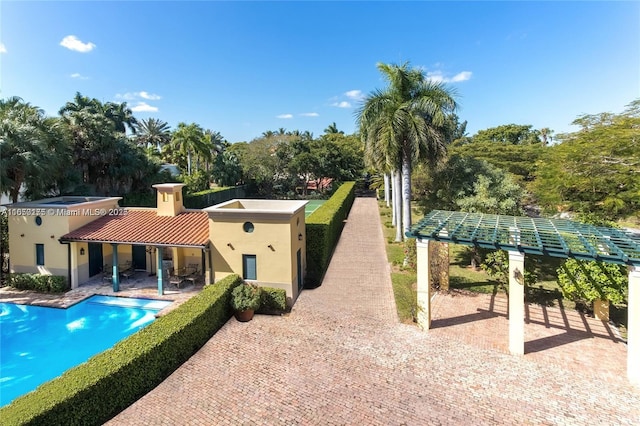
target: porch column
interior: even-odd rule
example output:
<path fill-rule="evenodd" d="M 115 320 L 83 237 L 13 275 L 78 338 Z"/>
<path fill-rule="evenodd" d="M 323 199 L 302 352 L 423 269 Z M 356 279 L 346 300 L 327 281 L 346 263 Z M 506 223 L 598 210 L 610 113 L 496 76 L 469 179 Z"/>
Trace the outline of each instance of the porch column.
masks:
<path fill-rule="evenodd" d="M 163 296 L 163 280 L 164 282 L 163 270 L 162 257 L 163 259 L 162 251 L 163 253 L 162 247 L 156 247 L 156 260 L 157 276 L 158 294 Z"/>
<path fill-rule="evenodd" d="M 75 242 L 70 242 L 69 253 L 70 251 L 71 268 L 70 272 L 71 280 L 70 285 L 72 290 L 78 288 L 79 284 L 79 259 L 78 257 L 79 253 L 78 244 Z"/>
<path fill-rule="evenodd" d="M 640 266 L 630 267 L 628 282 L 628 314 L 627 337 L 627 372 L 629 381 L 636 386 L 640 386 Z"/>
<path fill-rule="evenodd" d="M 524 253 L 509 251 L 509 280 L 508 311 L 509 333 L 509 350 L 511 354 L 518 355 L 524 355 L 524 320 L 525 314 L 524 303 Z"/>
<path fill-rule="evenodd" d="M 114 292 L 118 292 L 119 290 L 120 279 L 119 279 L 118 256 L 118 244 L 111 244 L 112 248 L 112 283 Z"/>
<path fill-rule="evenodd" d="M 417 319 L 418 325 L 425 331 L 429 331 L 431 320 L 431 272 L 429 254 L 429 250 L 430 240 L 416 239 L 417 253 L 416 251 L 417 259 Z"/>
<path fill-rule="evenodd" d="M 204 267 L 205 273 L 205 284 L 212 284 L 213 282 L 213 276 L 212 255 L 211 244 L 209 244 L 205 250 L 205 264 L 206 266 Z"/>

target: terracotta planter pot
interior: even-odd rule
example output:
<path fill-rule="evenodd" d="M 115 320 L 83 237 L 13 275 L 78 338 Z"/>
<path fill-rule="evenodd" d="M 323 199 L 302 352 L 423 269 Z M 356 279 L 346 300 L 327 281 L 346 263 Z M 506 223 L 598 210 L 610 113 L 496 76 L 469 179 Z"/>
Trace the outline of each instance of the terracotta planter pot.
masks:
<path fill-rule="evenodd" d="M 251 320 L 253 318 L 254 314 L 254 310 L 247 310 L 245 311 L 236 311 L 235 313 L 235 317 L 238 321 L 242 322 L 246 322 Z"/>

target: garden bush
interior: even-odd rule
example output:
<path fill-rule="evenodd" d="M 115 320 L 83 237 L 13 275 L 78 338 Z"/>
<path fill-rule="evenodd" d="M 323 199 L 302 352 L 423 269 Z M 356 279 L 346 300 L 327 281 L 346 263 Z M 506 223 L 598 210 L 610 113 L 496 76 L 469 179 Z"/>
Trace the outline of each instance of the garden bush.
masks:
<path fill-rule="evenodd" d="M 261 305 L 257 312 L 261 314 L 279 314 L 287 311 L 286 291 L 282 289 L 267 287 L 262 287 Z"/>
<path fill-rule="evenodd" d="M 342 231 L 344 221 L 349 213 L 355 197 L 355 182 L 345 182 L 335 191 L 334 195 L 309 216 L 306 220 L 306 228 L 307 244 L 306 249 L 307 267 L 306 284 L 310 286 L 316 286 L 320 284 L 327 268 L 334 248 Z"/>
<path fill-rule="evenodd" d="M 68 291 L 70 288 L 66 278 L 62 276 L 20 273 L 9 274 L 8 284 L 16 289 L 25 290 L 31 290 L 44 293 L 60 293 Z"/>
<path fill-rule="evenodd" d="M 206 343 L 231 316 L 230 301 L 232 290 L 243 281 L 238 275 L 231 275 L 213 285 L 206 286 L 201 293 L 108 350 L 93 357 L 88 361 L 78 366 L 0 409 L 0 417 L 3 425 L 29 424 L 34 425 L 98 425 L 104 423 L 154 388 Z"/>

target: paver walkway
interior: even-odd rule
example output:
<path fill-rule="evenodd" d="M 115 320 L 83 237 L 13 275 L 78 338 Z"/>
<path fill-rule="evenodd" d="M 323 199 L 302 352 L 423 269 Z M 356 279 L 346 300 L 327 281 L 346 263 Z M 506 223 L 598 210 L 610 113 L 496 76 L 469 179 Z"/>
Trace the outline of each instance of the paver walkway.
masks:
<path fill-rule="evenodd" d="M 484 349 L 440 333 L 425 333 L 410 325 L 400 324 L 396 317 L 376 199 L 357 198 L 322 286 L 302 293 L 290 315 L 282 317 L 258 316 L 248 324 L 231 320 L 196 354 L 155 389 L 113 419 L 109 424 L 154 425 L 169 424 L 220 425 L 228 424 L 305 425 L 363 424 L 368 425 L 411 424 L 416 425 L 545 424 L 640 424 L 640 390 L 629 385 L 623 376 L 603 379 L 586 371 L 580 374 L 561 365 L 532 362 L 525 357 L 515 357 L 494 349 Z"/>

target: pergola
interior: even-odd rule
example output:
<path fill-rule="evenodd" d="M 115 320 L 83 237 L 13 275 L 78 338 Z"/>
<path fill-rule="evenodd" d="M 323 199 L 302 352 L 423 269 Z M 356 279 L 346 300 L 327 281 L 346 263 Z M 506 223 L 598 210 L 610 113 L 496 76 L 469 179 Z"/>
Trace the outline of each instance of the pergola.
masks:
<path fill-rule="evenodd" d="M 429 241 L 436 241 L 509 251 L 509 349 L 512 354 L 524 355 L 524 264 L 525 254 L 530 254 L 598 261 L 625 265 L 629 267 L 627 361 L 628 378 L 633 384 L 640 385 L 640 236 L 614 228 L 595 226 L 562 219 L 536 218 L 434 210 L 416 224 L 405 236 L 417 239 L 418 272 L 417 276 L 418 324 L 425 330 L 429 330 L 431 319 L 431 300 L 429 254 Z"/>

